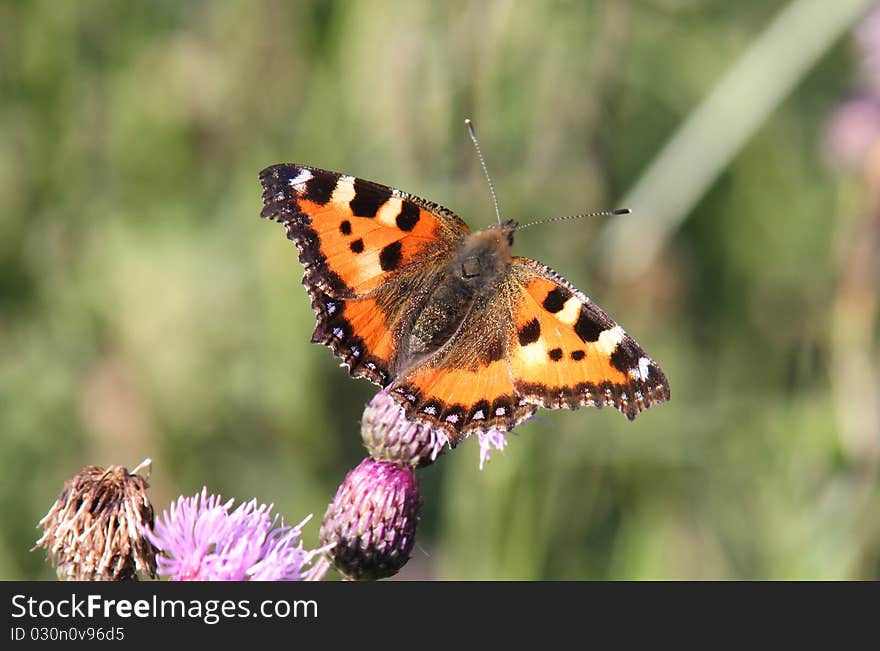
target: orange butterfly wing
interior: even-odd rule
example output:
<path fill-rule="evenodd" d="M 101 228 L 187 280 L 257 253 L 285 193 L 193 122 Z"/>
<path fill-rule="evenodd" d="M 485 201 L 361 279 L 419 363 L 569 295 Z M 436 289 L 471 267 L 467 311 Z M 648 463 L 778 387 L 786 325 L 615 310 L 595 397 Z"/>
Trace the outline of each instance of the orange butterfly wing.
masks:
<path fill-rule="evenodd" d="M 403 300 L 418 284 L 420 274 L 449 258 L 460 240 L 469 232 L 467 225 L 451 211 L 420 198 L 386 186 L 325 170 L 293 164 L 281 164 L 266 168 L 260 173 L 264 206 L 260 216 L 284 224 L 289 239 L 297 245 L 305 271 L 303 282 L 310 294 L 317 317 L 317 326 L 312 340 L 329 346 L 344 362 L 353 376 L 364 377 L 383 386 L 389 383 L 396 350 L 397 331 L 404 319 Z"/>
<path fill-rule="evenodd" d="M 390 393 L 408 408 L 408 415 L 444 429 L 454 445 L 468 432 L 493 428 L 508 431 L 535 413 L 538 407 L 574 409 L 583 406 L 613 406 L 632 419 L 650 405 L 670 399 L 668 382 L 659 367 L 629 335 L 589 299 L 553 271 L 532 259 L 514 257 L 496 295 L 485 305 L 473 310 L 448 346 L 449 352 L 438 360 L 421 365 L 394 383 Z"/>
<path fill-rule="evenodd" d="M 544 407 L 573 409 L 583 406 L 613 406 L 632 420 L 641 411 L 656 403 L 669 400 L 669 383 L 660 368 L 633 339 L 602 310 L 560 276 L 542 264 L 530 259 L 516 257 L 510 271 L 521 289 L 519 297 L 511 307 L 516 336 L 509 358 L 511 374 L 518 395 L 529 403 Z"/>
<path fill-rule="evenodd" d="M 445 431 L 452 445 L 456 444 L 465 433 L 480 430 L 498 429 L 504 431 L 509 431 L 536 411 L 537 407 L 519 400 L 509 373 L 509 365 L 505 359 L 472 369 L 443 366 L 434 367 L 428 366 L 418 368 L 409 376 L 392 387 L 392 393 L 407 409 L 408 417 L 428 422 Z"/>

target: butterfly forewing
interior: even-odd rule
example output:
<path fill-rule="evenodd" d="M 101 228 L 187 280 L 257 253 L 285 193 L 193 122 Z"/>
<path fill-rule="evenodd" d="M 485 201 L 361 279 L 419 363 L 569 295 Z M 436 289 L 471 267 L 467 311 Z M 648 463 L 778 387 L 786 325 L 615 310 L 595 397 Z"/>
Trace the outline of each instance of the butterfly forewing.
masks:
<path fill-rule="evenodd" d="M 354 298 L 368 295 L 396 274 L 438 263 L 453 252 L 457 243 L 470 229 L 451 212 L 425 200 L 386 186 L 329 171 L 292 164 L 280 164 L 263 170 L 260 176 L 264 191 L 262 216 L 284 224 L 289 238 L 295 242 L 300 251 L 300 259 L 306 269 L 304 285 L 320 287 L 325 293 L 338 298 Z"/>
<path fill-rule="evenodd" d="M 305 268 L 303 282 L 311 297 L 318 321 L 312 340 L 327 345 L 345 362 L 354 377 L 364 377 L 382 386 L 389 384 L 397 343 L 406 313 L 405 308 L 424 279 L 426 269 L 438 268 L 454 251 L 458 242 L 468 231 L 466 224 L 450 211 L 420 198 L 383 185 L 316 168 L 293 164 L 279 164 L 264 169 L 260 175 L 263 191 L 263 217 L 284 224 L 288 236 L 298 247 L 300 260 Z"/>
<path fill-rule="evenodd" d="M 525 258 L 515 258 L 510 271 L 521 291 L 512 307 L 516 339 L 510 353 L 510 367 L 517 393 L 529 402 L 543 407 L 572 409 L 582 406 L 613 406 L 632 419 L 641 411 L 655 403 L 669 400 L 669 386 L 665 376 L 658 366 L 633 339 L 600 308 L 560 276 L 541 263 Z"/>

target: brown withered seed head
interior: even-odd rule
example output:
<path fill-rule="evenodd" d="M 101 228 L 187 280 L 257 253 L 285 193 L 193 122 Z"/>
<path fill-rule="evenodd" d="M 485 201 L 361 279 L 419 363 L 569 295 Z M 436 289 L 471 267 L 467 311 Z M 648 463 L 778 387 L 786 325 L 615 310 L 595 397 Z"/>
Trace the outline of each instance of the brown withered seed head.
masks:
<path fill-rule="evenodd" d="M 56 502 L 38 525 L 45 530 L 33 549 L 44 547 L 61 580 L 100 581 L 138 580 L 138 574 L 155 578 L 155 548 L 142 534 L 144 527 L 152 528 L 154 516 L 153 509 L 146 492 L 148 485 L 145 479 L 120 466 L 112 466 L 106 469 L 89 465 L 67 481 Z"/>

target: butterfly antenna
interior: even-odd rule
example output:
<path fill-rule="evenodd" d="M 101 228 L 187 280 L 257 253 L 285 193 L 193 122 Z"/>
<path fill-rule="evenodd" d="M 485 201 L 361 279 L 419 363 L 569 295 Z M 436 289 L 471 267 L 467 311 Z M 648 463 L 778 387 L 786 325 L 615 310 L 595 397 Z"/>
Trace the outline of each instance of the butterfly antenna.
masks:
<path fill-rule="evenodd" d="M 465 118 L 465 123 L 474 146 L 483 171 L 488 183 L 494 206 L 499 225 L 502 223 L 501 215 L 498 201 L 494 186 L 490 176 L 471 120 Z"/>
<path fill-rule="evenodd" d="M 540 224 L 577 219 L 583 218 L 603 216 L 614 216 L 631 214 L 631 209 L 619 209 L 572 215 L 548 218 L 534 221 L 517 226 L 517 230 L 521 230 L 528 227 Z"/>

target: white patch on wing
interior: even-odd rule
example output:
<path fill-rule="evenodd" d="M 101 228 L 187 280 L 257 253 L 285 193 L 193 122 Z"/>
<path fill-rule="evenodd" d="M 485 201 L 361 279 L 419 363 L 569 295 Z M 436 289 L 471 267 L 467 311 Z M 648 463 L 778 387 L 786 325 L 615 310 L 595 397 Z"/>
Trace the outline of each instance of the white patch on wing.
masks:
<path fill-rule="evenodd" d="M 355 195 L 354 182 L 354 177 L 344 175 L 339 177 L 338 181 L 332 195 L 331 200 L 334 204 L 339 204 L 348 210 L 350 201 L 354 199 Z"/>
<path fill-rule="evenodd" d="M 547 350 L 546 345 L 543 339 L 537 339 L 539 340 L 525 346 L 520 346 L 519 351 L 523 364 L 529 367 L 542 365 L 547 362 Z"/>
<path fill-rule="evenodd" d="M 357 261 L 358 265 L 353 272 L 352 286 L 356 287 L 362 283 L 370 279 L 385 273 L 381 268 L 380 259 L 380 250 L 374 250 L 365 252 L 359 256 Z"/>
<path fill-rule="evenodd" d="M 298 175 L 289 181 L 289 185 L 295 187 L 300 190 L 302 190 L 302 188 L 298 187 L 303 185 L 314 177 L 310 170 L 306 169 L 301 169 Z"/>
<path fill-rule="evenodd" d="M 402 205 L 402 199 L 392 196 L 381 206 L 376 215 L 375 218 L 378 222 L 386 226 L 392 227 L 396 227 L 396 217 L 400 212 Z"/>
<path fill-rule="evenodd" d="M 617 346 L 625 337 L 625 331 L 618 325 L 610 329 L 605 330 L 601 332 L 597 341 L 593 344 L 600 353 L 610 356 L 613 353 Z"/>
<path fill-rule="evenodd" d="M 572 296 L 565 303 L 562 310 L 555 315 L 558 320 L 568 325 L 574 325 L 577 321 L 579 317 L 583 303 L 578 299 Z"/>
<path fill-rule="evenodd" d="M 647 380 L 649 371 L 650 361 L 648 358 L 643 356 L 644 357 L 640 357 L 638 364 L 638 369 L 640 376 L 642 380 Z"/>

